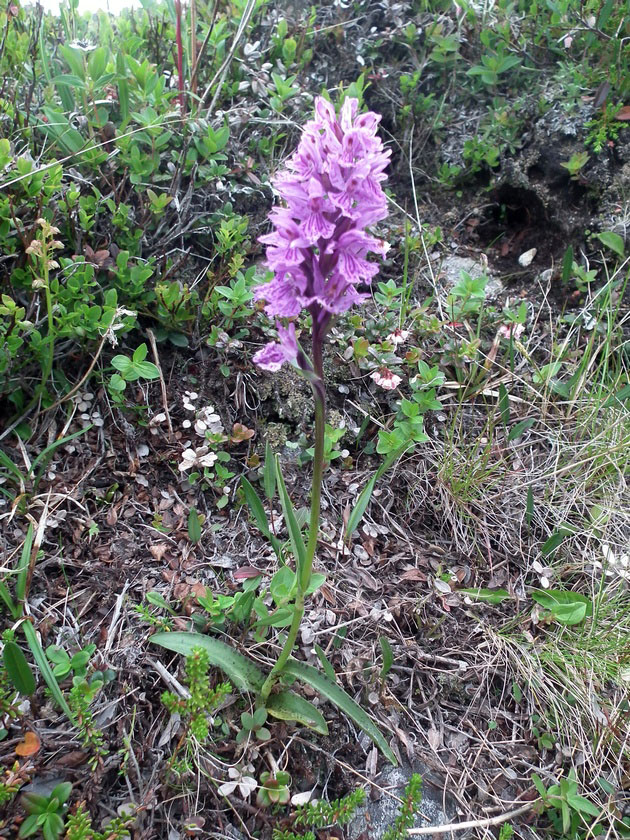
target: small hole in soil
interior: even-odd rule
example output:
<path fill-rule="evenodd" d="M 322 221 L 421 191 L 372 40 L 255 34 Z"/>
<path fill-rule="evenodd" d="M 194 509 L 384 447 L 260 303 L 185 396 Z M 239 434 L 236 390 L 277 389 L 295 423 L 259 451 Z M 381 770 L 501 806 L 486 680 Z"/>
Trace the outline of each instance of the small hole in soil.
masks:
<path fill-rule="evenodd" d="M 546 214 L 542 201 L 533 191 L 522 188 L 504 185 L 496 191 L 496 205 L 490 209 L 495 221 L 508 230 L 518 232 L 525 227 L 541 225 L 546 222 Z"/>
<path fill-rule="evenodd" d="M 552 257 L 561 246 L 561 235 L 557 226 L 549 220 L 542 201 L 533 190 L 505 184 L 498 188 L 493 194 L 494 202 L 487 210 L 484 218 L 478 226 L 476 231 L 482 246 L 488 251 L 488 257 L 496 262 L 502 271 L 512 267 L 522 275 L 522 267 L 518 265 L 518 257 L 525 251 L 535 247 L 538 252 L 537 265 L 541 265 Z"/>
<path fill-rule="evenodd" d="M 536 165 L 532 165 L 527 171 L 527 175 L 529 180 L 535 182 L 544 180 L 545 176 L 545 172 L 540 166 Z"/>

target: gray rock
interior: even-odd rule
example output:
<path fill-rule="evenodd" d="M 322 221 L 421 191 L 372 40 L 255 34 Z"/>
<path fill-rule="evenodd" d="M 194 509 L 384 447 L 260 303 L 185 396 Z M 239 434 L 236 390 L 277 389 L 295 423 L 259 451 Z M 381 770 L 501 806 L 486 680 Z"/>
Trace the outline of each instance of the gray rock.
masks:
<path fill-rule="evenodd" d="M 406 785 L 414 772 L 420 774 L 424 781 L 421 801 L 419 805 L 414 827 L 446 825 L 451 822 L 455 814 L 455 803 L 447 802 L 445 811 L 441 795 L 428 784 L 426 769 L 414 762 L 414 766 L 404 765 L 397 768 L 389 766 L 384 769 L 377 781 L 378 785 L 402 799 Z M 349 840 L 356 840 L 365 832 L 369 840 L 380 840 L 387 829 L 393 825 L 399 812 L 399 802 L 385 793 L 377 799 L 372 799 L 368 796 L 364 805 L 359 809 L 348 830 Z"/>

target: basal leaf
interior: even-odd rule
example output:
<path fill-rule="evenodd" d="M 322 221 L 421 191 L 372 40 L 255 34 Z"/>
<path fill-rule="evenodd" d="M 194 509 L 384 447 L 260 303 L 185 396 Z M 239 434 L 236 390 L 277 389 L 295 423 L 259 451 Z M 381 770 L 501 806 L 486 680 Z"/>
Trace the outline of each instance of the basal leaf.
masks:
<path fill-rule="evenodd" d="M 608 248 L 616 253 L 619 257 L 623 258 L 625 249 L 624 240 L 622 236 L 613 232 L 606 231 L 597 234 L 597 238 Z"/>
<path fill-rule="evenodd" d="M 55 677 L 38 638 L 34 625 L 29 621 L 25 621 L 20 625 L 36 663 L 54 699 L 71 722 L 75 722 L 74 716 L 61 690 Z"/>
<path fill-rule="evenodd" d="M 511 597 L 508 591 L 504 589 L 495 589 L 465 588 L 463 589 L 459 589 L 458 591 L 467 595 L 471 598 L 477 600 L 492 604 L 498 604 Z"/>
<path fill-rule="evenodd" d="M 291 691 L 283 691 L 276 694 L 272 694 L 268 699 L 266 707 L 270 715 L 281 720 L 297 722 L 310 728 L 323 735 L 328 735 L 328 726 L 320 711 L 312 704 L 304 698 Z"/>
<path fill-rule="evenodd" d="M 179 631 L 177 632 L 159 632 L 150 637 L 150 641 L 167 649 L 181 654 L 185 656 L 190 656 L 195 648 L 200 647 L 206 651 L 211 664 L 221 669 L 236 688 L 242 691 L 256 692 L 261 688 L 264 680 L 263 674 L 254 663 L 220 640 L 205 635 L 189 632 Z"/>
<path fill-rule="evenodd" d="M 391 669 L 394 661 L 394 657 L 390 642 L 386 636 L 380 636 L 379 641 L 381 648 L 383 662 L 380 673 L 380 678 L 384 680 Z"/>
<path fill-rule="evenodd" d="M 543 545 L 541 549 L 541 553 L 546 559 L 552 556 L 568 534 L 567 530 L 561 529 L 549 537 Z"/>
<path fill-rule="evenodd" d="M 188 521 L 188 533 L 190 541 L 195 544 L 201 540 L 201 519 L 195 507 L 192 507 L 189 512 Z"/>
<path fill-rule="evenodd" d="M 563 590 L 540 590 L 532 591 L 532 599 L 549 611 L 557 622 L 568 626 L 572 626 L 582 622 L 588 616 L 592 615 L 593 608 L 591 599 L 579 593 Z"/>
<path fill-rule="evenodd" d="M 284 673 L 308 684 L 335 705 L 369 736 L 387 759 L 394 765 L 398 763 L 396 758 L 379 729 L 363 708 L 356 703 L 349 695 L 315 668 L 297 660 L 290 659 L 285 666 Z"/>
<path fill-rule="evenodd" d="M 518 422 L 511 430 L 508 435 L 508 441 L 512 441 L 517 439 L 521 437 L 525 431 L 532 427 L 536 422 L 535 418 L 527 418 L 522 421 Z"/>
<path fill-rule="evenodd" d="M 7 641 L 4 646 L 3 655 L 3 662 L 8 676 L 15 688 L 23 695 L 28 696 L 34 694 L 36 690 L 36 682 L 30 666 L 25 657 L 20 647 L 13 641 Z"/>
<path fill-rule="evenodd" d="M 306 549 L 293 505 L 286 489 L 280 466 L 279 460 L 276 456 L 276 465 L 277 481 L 281 504 L 286 525 L 288 530 L 293 551 L 296 562 L 298 575 L 300 574 L 305 565 L 306 557 Z"/>

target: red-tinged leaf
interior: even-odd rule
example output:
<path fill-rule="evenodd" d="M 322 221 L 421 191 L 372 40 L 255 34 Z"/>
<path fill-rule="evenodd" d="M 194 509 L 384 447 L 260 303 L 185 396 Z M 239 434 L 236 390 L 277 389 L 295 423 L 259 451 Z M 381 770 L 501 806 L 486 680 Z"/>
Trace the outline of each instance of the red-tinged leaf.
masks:
<path fill-rule="evenodd" d="M 233 576 L 235 581 L 239 581 L 243 580 L 252 579 L 260 576 L 264 573 L 254 567 L 250 566 L 245 566 L 240 568 L 235 571 Z"/>
<path fill-rule="evenodd" d="M 15 753 L 20 756 L 26 757 L 31 756 L 37 753 L 41 747 L 41 743 L 37 735 L 33 732 L 29 730 L 25 734 L 24 740 L 15 747 Z"/>
<path fill-rule="evenodd" d="M 619 110 L 615 116 L 615 119 L 621 121 L 630 121 L 630 105 L 626 105 Z"/>
<path fill-rule="evenodd" d="M 239 423 L 234 423 L 231 436 L 230 441 L 237 444 L 249 440 L 255 435 L 255 431 Z"/>

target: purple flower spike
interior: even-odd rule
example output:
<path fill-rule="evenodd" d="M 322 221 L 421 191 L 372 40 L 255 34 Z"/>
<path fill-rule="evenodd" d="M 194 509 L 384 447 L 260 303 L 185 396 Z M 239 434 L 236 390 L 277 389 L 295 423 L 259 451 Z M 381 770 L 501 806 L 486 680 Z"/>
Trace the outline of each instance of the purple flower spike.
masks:
<path fill-rule="evenodd" d="M 259 239 L 267 246 L 267 266 L 275 273 L 272 281 L 256 287 L 255 298 L 266 302 L 265 311 L 272 317 L 296 317 L 305 307 L 313 317 L 313 341 L 320 345 L 332 317 L 363 301 L 367 297 L 356 289 L 359 284 L 369 284 L 378 270 L 378 265 L 367 260 L 368 253 L 384 254 L 388 248 L 385 243 L 366 233 L 366 228 L 387 216 L 387 202 L 382 186 L 390 154 L 376 133 L 381 116 L 374 113 L 358 114 L 358 99 L 345 99 L 338 119 L 332 105 L 319 96 L 315 102 L 315 118 L 306 124 L 298 148 L 273 182 L 285 205 L 273 209 L 269 216 L 275 230 Z M 270 343 L 253 357 L 256 364 L 267 370 L 276 370 L 286 361 L 295 363 L 300 352 L 295 341 L 294 327 L 291 323 L 288 329 L 278 327 L 279 342 Z"/>

